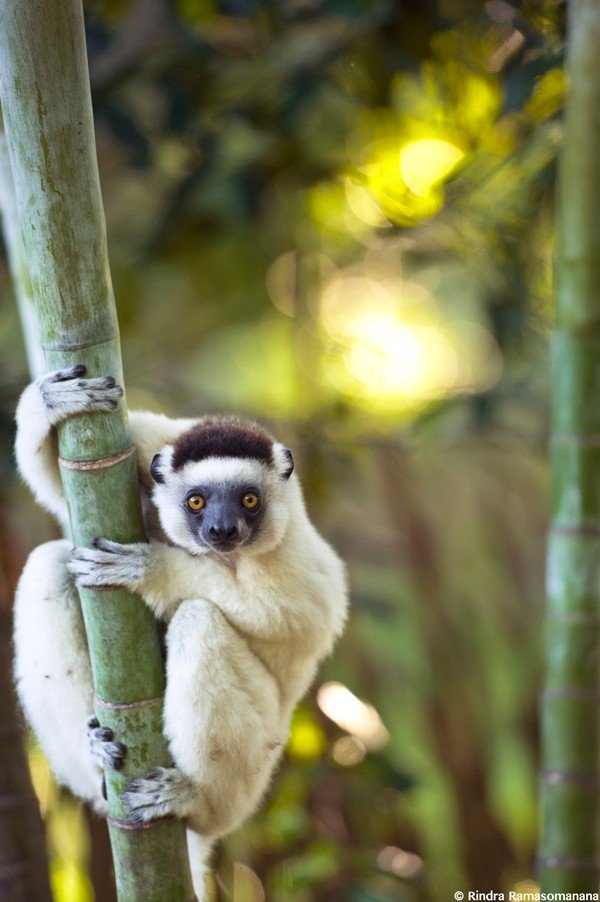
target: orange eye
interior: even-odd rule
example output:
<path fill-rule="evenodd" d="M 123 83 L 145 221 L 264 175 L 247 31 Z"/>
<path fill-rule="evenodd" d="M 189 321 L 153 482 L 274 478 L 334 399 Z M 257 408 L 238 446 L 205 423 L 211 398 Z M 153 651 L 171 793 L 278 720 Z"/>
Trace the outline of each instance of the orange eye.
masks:
<path fill-rule="evenodd" d="M 257 508 L 260 502 L 259 498 L 256 494 L 252 493 L 246 493 L 242 498 L 242 505 L 248 510 L 253 510 Z"/>
<path fill-rule="evenodd" d="M 205 505 L 205 499 L 200 495 L 192 495 L 187 501 L 187 505 L 191 510 L 196 512 L 202 510 Z"/>

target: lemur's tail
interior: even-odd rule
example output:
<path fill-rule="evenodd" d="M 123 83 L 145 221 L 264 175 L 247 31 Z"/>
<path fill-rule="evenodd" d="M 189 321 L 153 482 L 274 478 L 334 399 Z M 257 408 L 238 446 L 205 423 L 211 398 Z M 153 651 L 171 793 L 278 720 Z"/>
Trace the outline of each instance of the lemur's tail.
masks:
<path fill-rule="evenodd" d="M 187 829 L 187 841 L 192 877 L 194 889 L 198 902 L 213 902 L 216 896 L 213 890 L 212 881 L 209 873 L 208 862 L 211 853 L 213 841 L 204 837 L 193 831 Z"/>

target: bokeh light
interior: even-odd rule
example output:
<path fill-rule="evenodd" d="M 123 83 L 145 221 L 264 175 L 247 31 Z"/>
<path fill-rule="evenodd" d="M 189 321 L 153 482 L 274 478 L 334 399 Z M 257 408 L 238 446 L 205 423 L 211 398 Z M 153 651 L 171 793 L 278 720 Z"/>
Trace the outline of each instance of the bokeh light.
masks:
<path fill-rule="evenodd" d="M 321 686 L 317 694 L 317 703 L 323 712 L 337 725 L 362 741 L 367 749 L 373 751 L 381 748 L 388 742 L 389 734 L 375 708 L 370 704 L 359 699 L 345 686 L 336 682 L 330 682 Z"/>

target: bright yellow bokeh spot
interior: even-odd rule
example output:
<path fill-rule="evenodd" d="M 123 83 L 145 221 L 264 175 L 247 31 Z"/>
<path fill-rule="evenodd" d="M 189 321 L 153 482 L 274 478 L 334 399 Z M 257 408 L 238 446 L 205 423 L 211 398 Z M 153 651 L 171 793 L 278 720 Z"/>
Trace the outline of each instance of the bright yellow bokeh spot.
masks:
<path fill-rule="evenodd" d="M 309 711 L 298 709 L 293 716 L 290 735 L 287 746 L 288 755 L 294 759 L 302 761 L 310 761 L 320 758 L 324 752 L 327 745 L 327 741 L 324 731 L 314 718 Z"/>
<path fill-rule="evenodd" d="M 526 112 L 535 119 L 544 120 L 556 114 L 562 107 L 566 91 L 566 79 L 564 69 L 556 67 L 552 69 L 543 76 L 539 78 L 525 107 Z"/>
<path fill-rule="evenodd" d="M 421 286 L 406 287 L 404 294 L 394 294 L 391 289 L 369 278 L 349 277 L 331 282 L 322 296 L 321 317 L 324 327 L 338 346 L 339 352 L 332 357 L 328 371 L 331 380 L 337 388 L 348 394 L 369 396 L 378 405 L 393 404 L 402 399 L 416 401 L 445 394 L 448 387 L 453 385 L 457 376 L 456 355 L 450 343 L 427 311 L 427 294 Z"/>
<path fill-rule="evenodd" d="M 464 153 L 455 145 L 446 140 L 435 138 L 428 138 L 410 142 L 401 149 L 400 156 L 400 171 L 403 179 L 409 189 L 415 194 L 422 197 L 427 196 L 433 188 L 447 177 L 464 157 Z"/>
<path fill-rule="evenodd" d="M 440 311 L 426 288 L 420 283 L 350 274 L 338 274 L 325 287 L 320 299 L 319 320 L 325 335 L 325 356 L 323 372 L 328 382 L 338 391 L 372 410 L 389 411 L 413 410 L 430 402 L 458 392 L 471 392 L 494 385 L 501 373 L 501 355 L 491 333 L 483 327 L 464 320 L 452 325 L 441 318 Z"/>
<path fill-rule="evenodd" d="M 358 219 L 373 228 L 390 227 L 390 223 L 384 217 L 381 210 L 369 193 L 367 189 L 354 183 L 349 178 L 345 180 L 346 199 L 350 209 Z"/>
<path fill-rule="evenodd" d="M 464 157 L 464 152 L 452 142 L 440 137 L 424 137 L 408 141 L 397 138 L 385 138 L 373 143 L 364 152 L 363 163 L 357 170 L 356 180 L 388 220 L 398 224 L 409 225 L 434 216 L 443 205 L 444 199 L 442 184 Z M 373 225 L 377 223 L 376 216 L 372 208 L 367 208 L 363 197 L 349 193 L 348 200 L 356 208 L 359 201 L 363 221 Z"/>
<path fill-rule="evenodd" d="M 94 894 L 88 875 L 72 861 L 53 861 L 50 868 L 50 874 L 53 897 L 58 902 L 92 902 Z"/>

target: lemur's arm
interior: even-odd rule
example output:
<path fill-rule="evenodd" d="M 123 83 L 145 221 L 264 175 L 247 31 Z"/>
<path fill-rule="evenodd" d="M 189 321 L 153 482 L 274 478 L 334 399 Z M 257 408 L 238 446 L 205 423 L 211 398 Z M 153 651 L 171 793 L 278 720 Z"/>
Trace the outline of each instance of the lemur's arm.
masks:
<path fill-rule="evenodd" d="M 197 597 L 201 591 L 202 596 L 221 607 L 225 598 L 230 604 L 237 596 L 237 587 L 234 573 L 226 564 L 208 555 L 193 556 L 184 550 L 159 542 L 123 544 L 97 537 L 93 543 L 93 548 L 73 547 L 67 567 L 79 586 L 90 588 L 122 586 L 139 593 L 156 616 L 169 620 L 183 600 Z"/>
<path fill-rule="evenodd" d="M 17 431 L 15 447 L 17 464 L 20 472 L 39 502 L 63 523 L 68 521 L 68 512 L 60 477 L 55 426 L 69 417 L 80 413 L 114 410 L 123 392 L 112 377 L 84 379 L 85 367 L 80 364 L 67 369 L 42 375 L 23 392 L 16 411 Z"/>
<path fill-rule="evenodd" d="M 41 505 L 58 518 L 61 523 L 67 523 L 68 513 L 59 470 L 55 425 L 76 414 L 114 409 L 123 393 L 112 377 L 84 379 L 85 367 L 78 365 L 65 370 L 42 375 L 24 390 L 16 411 L 17 429 L 15 448 L 18 469 Z M 138 451 L 140 477 L 146 486 L 150 486 L 149 467 L 154 453 L 197 422 L 189 419 L 173 420 L 163 415 L 139 411 L 129 414 L 133 439 Z"/>
<path fill-rule="evenodd" d="M 48 418 L 48 413 L 37 382 L 33 382 L 22 394 L 16 412 L 17 432 L 15 446 L 16 459 L 19 472 L 35 496 L 37 501 L 62 523 L 66 523 L 68 516 L 59 470 L 56 434 L 52 424 Z"/>

